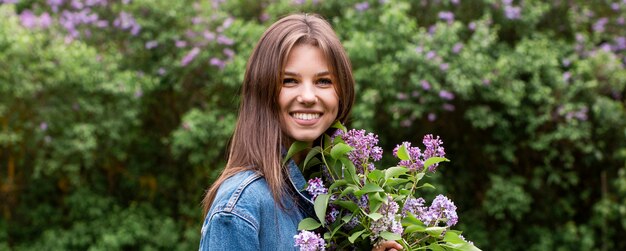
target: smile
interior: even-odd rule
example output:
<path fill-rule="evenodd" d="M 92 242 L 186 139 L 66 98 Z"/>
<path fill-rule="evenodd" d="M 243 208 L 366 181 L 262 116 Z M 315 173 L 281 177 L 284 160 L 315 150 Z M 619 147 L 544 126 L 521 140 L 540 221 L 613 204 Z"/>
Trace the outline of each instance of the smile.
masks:
<path fill-rule="evenodd" d="M 322 115 L 319 113 L 292 113 L 290 114 L 293 118 L 297 119 L 302 120 L 312 120 L 317 119 Z"/>

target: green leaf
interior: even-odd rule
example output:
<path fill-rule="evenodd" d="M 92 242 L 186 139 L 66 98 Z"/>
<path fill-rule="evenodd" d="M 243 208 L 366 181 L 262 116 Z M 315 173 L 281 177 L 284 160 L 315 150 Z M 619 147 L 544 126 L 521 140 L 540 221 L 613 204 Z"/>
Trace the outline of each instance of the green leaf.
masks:
<path fill-rule="evenodd" d="M 388 179 L 397 177 L 407 172 L 408 170 L 408 168 L 400 166 L 395 166 L 386 169 L 384 174 L 385 178 L 385 180 L 389 180 Z"/>
<path fill-rule="evenodd" d="M 384 190 L 378 185 L 374 183 L 368 183 L 359 190 L 354 193 L 357 196 L 362 196 L 363 194 L 375 192 L 384 192 Z"/>
<path fill-rule="evenodd" d="M 418 183 L 424 176 L 426 174 L 422 173 L 417 173 L 414 177 L 414 183 Z"/>
<path fill-rule="evenodd" d="M 424 226 L 425 229 L 425 224 L 418 219 L 411 213 L 408 213 L 407 216 L 404 217 L 401 222 L 403 226 L 416 225 Z"/>
<path fill-rule="evenodd" d="M 329 191 L 333 191 L 335 188 L 343 186 L 347 184 L 348 184 L 346 180 L 342 179 L 338 179 L 340 180 L 335 180 L 328 189 Z"/>
<path fill-rule="evenodd" d="M 298 225 L 298 230 L 313 230 L 318 228 L 322 225 L 318 221 L 314 219 L 309 217 L 302 220 Z"/>
<path fill-rule="evenodd" d="M 386 185 L 390 187 L 396 187 L 396 186 L 404 184 L 410 181 L 409 179 L 399 178 L 389 178 L 391 179 L 386 179 Z M 406 190 L 405 188 L 404 190 Z"/>
<path fill-rule="evenodd" d="M 321 153 L 321 148 L 320 146 L 316 146 L 310 150 L 305 158 L 303 165 L 305 167 L 307 167 L 310 160 L 318 154 Z"/>
<path fill-rule="evenodd" d="M 398 158 L 401 160 L 410 160 L 410 156 L 408 151 L 405 145 L 403 143 L 398 150 L 397 153 Z"/>
<path fill-rule="evenodd" d="M 330 195 L 328 194 L 322 194 L 318 195 L 314 202 L 314 210 L 318 219 L 320 219 L 322 226 L 325 226 L 325 219 L 328 202 Z"/>
<path fill-rule="evenodd" d="M 445 251 L 445 249 L 438 244 L 436 243 L 431 243 L 433 244 L 429 245 L 429 249 L 433 251 Z"/>
<path fill-rule="evenodd" d="M 283 165 L 285 165 L 288 161 L 292 157 L 297 153 L 302 152 L 300 151 L 304 150 L 309 147 L 309 144 L 307 142 L 297 141 L 296 140 L 290 147 L 284 159 L 283 160 Z"/>
<path fill-rule="evenodd" d="M 340 197 L 343 197 L 349 194 L 354 194 L 354 191 L 358 189 L 358 186 L 350 184 L 350 185 L 343 190 L 340 195 Z"/>
<path fill-rule="evenodd" d="M 427 227 L 425 230 L 429 235 L 433 237 L 440 238 L 442 233 L 446 230 L 446 227 Z"/>
<path fill-rule="evenodd" d="M 391 240 L 395 241 L 396 240 L 400 240 L 402 238 L 401 235 L 395 233 L 387 232 L 389 231 L 385 231 L 381 233 L 380 232 L 380 236 L 387 240 Z"/>
<path fill-rule="evenodd" d="M 460 238 L 458 233 L 455 231 L 450 230 L 445 233 L 444 238 L 443 240 L 446 242 L 456 244 L 461 243 L 465 243 L 465 241 Z"/>
<path fill-rule="evenodd" d="M 347 131 L 347 128 L 339 121 L 335 121 L 335 123 L 330 127 L 335 128 L 336 128 L 345 132 Z"/>
<path fill-rule="evenodd" d="M 347 223 L 353 218 L 353 214 L 347 214 L 349 215 L 344 215 L 346 216 L 342 217 L 342 221 L 345 223 Z"/>
<path fill-rule="evenodd" d="M 358 210 L 358 205 L 355 203 L 351 201 L 347 201 L 337 200 L 333 202 L 333 203 L 351 211 L 352 212 L 356 212 L 354 211 Z"/>
<path fill-rule="evenodd" d="M 447 159 L 442 157 L 429 157 L 424 163 L 424 169 L 426 169 L 432 165 L 438 163 L 446 161 L 446 162 L 450 160 Z"/>
<path fill-rule="evenodd" d="M 374 170 L 368 174 L 368 178 L 373 181 L 377 182 L 386 175 L 380 170 Z"/>
<path fill-rule="evenodd" d="M 418 187 L 417 188 L 419 189 L 427 187 L 430 188 L 435 189 L 435 188 L 432 184 L 428 183 L 424 183 L 424 184 Z"/>
<path fill-rule="evenodd" d="M 348 239 L 351 243 L 355 243 L 353 242 L 364 233 L 367 229 L 363 229 L 363 230 L 353 233 Z"/>
<path fill-rule="evenodd" d="M 360 183 L 358 177 L 356 173 L 356 169 L 353 163 L 346 157 L 342 157 L 339 159 L 345 169 L 344 178 L 350 183 L 354 184 L 358 184 Z"/>
<path fill-rule="evenodd" d="M 367 214 L 368 217 L 375 221 L 383 217 L 383 215 L 379 213 L 375 212 L 373 213 Z"/>
<path fill-rule="evenodd" d="M 404 232 L 402 233 L 409 234 L 416 232 L 424 232 L 425 228 L 424 226 L 416 225 L 411 225 L 404 228 Z"/>
<path fill-rule="evenodd" d="M 344 143 L 339 143 L 335 145 L 334 145 L 331 150 L 330 153 L 332 158 L 337 159 L 338 159 L 343 156 L 345 156 L 345 154 L 353 150 L 354 149 L 350 146 Z"/>
<path fill-rule="evenodd" d="M 375 193 L 371 193 L 369 197 L 369 202 L 370 212 L 377 212 L 380 207 L 382 204 L 383 203 L 387 202 L 387 197 L 383 197 L 382 198 L 381 193 L 384 194 L 383 192 L 379 192 Z"/>

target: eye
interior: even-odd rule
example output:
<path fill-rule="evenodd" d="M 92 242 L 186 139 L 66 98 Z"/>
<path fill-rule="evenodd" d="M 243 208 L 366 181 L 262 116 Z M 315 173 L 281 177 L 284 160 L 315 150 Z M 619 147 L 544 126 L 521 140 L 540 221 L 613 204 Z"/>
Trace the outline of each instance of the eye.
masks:
<path fill-rule="evenodd" d="M 322 78 L 318 80 L 317 83 L 321 85 L 331 85 L 333 84 L 331 79 L 329 78 Z"/>
<path fill-rule="evenodd" d="M 298 81 L 294 78 L 284 78 L 283 81 L 283 85 L 293 85 L 298 83 Z"/>

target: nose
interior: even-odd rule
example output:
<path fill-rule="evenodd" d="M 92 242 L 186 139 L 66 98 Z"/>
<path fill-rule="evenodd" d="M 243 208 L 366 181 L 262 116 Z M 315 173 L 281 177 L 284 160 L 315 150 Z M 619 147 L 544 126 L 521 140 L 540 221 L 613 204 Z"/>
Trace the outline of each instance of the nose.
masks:
<path fill-rule="evenodd" d="M 309 82 L 301 85 L 300 92 L 296 100 L 301 103 L 307 105 L 311 105 L 316 103 L 317 101 L 317 96 L 314 84 L 313 84 Z"/>

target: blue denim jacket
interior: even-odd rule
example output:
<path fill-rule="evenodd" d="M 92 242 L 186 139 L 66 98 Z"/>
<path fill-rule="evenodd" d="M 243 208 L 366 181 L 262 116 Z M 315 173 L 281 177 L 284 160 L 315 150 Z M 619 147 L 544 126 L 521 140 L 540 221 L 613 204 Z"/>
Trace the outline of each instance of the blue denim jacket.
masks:
<path fill-rule="evenodd" d="M 283 200 L 286 210 L 281 209 L 274 200 L 266 181 L 260 174 L 253 171 L 244 171 L 229 178 L 222 183 L 206 217 L 201 231 L 202 235 L 199 250 L 295 250 L 293 237 L 297 234 L 297 227 L 299 222 L 306 217 L 314 217 L 313 203 L 308 193 L 304 189 L 306 181 L 296 164 L 291 159 L 288 165 L 289 194 Z"/>

